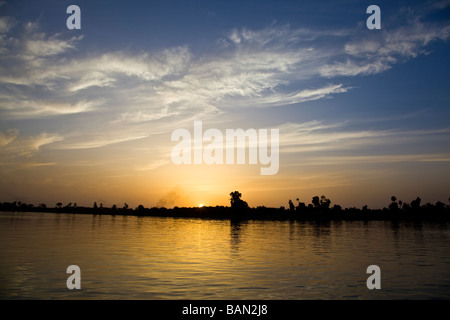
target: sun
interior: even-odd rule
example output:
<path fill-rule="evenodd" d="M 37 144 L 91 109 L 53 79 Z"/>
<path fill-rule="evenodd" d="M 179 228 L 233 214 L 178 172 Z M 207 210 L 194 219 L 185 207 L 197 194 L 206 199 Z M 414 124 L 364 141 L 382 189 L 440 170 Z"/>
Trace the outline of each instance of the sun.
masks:
<path fill-rule="evenodd" d="M 204 207 L 204 205 L 205 204 L 201 203 L 197 206 L 201 208 L 202 207 Z"/>

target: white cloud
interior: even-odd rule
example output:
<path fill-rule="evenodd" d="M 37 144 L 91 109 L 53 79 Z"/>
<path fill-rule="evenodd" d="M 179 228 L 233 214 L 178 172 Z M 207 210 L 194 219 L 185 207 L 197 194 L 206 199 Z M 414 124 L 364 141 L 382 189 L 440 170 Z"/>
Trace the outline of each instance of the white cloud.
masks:
<path fill-rule="evenodd" d="M 31 137 L 27 140 L 28 144 L 31 148 L 31 149 L 36 151 L 40 149 L 43 146 L 55 142 L 64 140 L 65 139 L 61 136 L 57 134 L 53 134 L 43 133 L 38 136 L 32 137 Z"/>
<path fill-rule="evenodd" d="M 166 108 L 165 110 L 161 110 L 160 112 L 155 112 L 151 113 L 143 111 L 129 112 L 121 113 L 118 121 L 122 121 L 134 123 L 142 122 L 159 120 L 165 118 L 177 115 L 180 113 L 178 112 L 168 112 Z"/>
<path fill-rule="evenodd" d="M 49 41 L 26 41 L 27 50 L 21 55 L 25 61 L 20 61 L 10 56 L 8 60 L 17 64 L 13 70 L 9 70 L 7 66 L 2 66 L 5 72 L 0 78 L 0 82 L 24 85 L 45 85 L 51 89 L 53 83 L 59 83 L 70 82 L 67 87 L 71 92 L 94 86 L 114 86 L 121 76 L 130 77 L 135 77 L 143 81 L 156 81 L 168 75 L 173 76 L 188 64 L 190 54 L 186 48 L 176 48 L 151 55 L 143 54 L 133 56 L 118 52 L 105 54 L 90 58 L 63 60 L 53 59 L 49 56 L 61 53 L 72 47 L 71 42 L 80 39 L 72 37 L 71 41 L 61 42 Z"/>
<path fill-rule="evenodd" d="M 137 55 L 131 55 L 119 52 L 103 54 L 99 57 L 95 57 L 77 61 L 73 61 L 63 72 L 70 73 L 80 73 L 89 74 L 92 72 L 99 74 L 112 75 L 124 75 L 130 77 L 136 77 L 146 81 L 157 81 L 168 75 L 173 76 L 185 69 L 191 59 L 191 54 L 186 47 L 175 47 L 177 48 L 168 49 L 150 54 L 148 53 Z"/>
<path fill-rule="evenodd" d="M 326 84 L 312 89 L 305 86 L 308 80 L 320 77 L 351 76 L 379 73 L 388 69 L 401 57 L 413 56 L 419 53 L 421 47 L 435 39 L 445 39 L 448 35 L 449 29 L 428 28 L 420 24 L 411 30 L 404 28 L 362 41 L 346 42 L 341 49 L 321 46 L 312 41 L 327 34 L 327 32 L 302 29 L 293 29 L 286 25 L 282 26 L 272 25 L 262 30 L 233 29 L 225 40 L 232 45 L 219 54 L 194 57 L 191 51 L 184 46 L 154 52 L 134 54 L 123 52 L 113 52 L 63 59 L 57 58 L 62 54 L 74 49 L 82 37 L 73 37 L 65 40 L 57 35 L 49 36 L 38 31 L 37 23 L 27 23 L 24 38 L 18 38 L 6 48 L 8 53 L 1 54 L 0 83 L 27 86 L 27 90 L 17 86 L 15 98 L 0 102 L 0 110 L 14 118 L 38 117 L 86 112 L 99 109 L 90 105 L 85 101 L 102 99 L 105 107 L 109 105 L 109 112 L 118 112 L 115 118 L 119 121 L 140 122 L 183 116 L 217 114 L 229 107 L 273 107 L 327 98 L 334 94 L 347 92 L 350 88 L 341 84 Z M 43 86 L 53 103 L 40 103 L 32 95 L 40 95 Z M 332 33 L 344 41 L 349 34 L 347 30 L 339 30 Z M 294 82 L 298 83 L 296 91 L 291 87 Z M 11 54 L 21 48 L 20 55 Z"/>
<path fill-rule="evenodd" d="M 64 115 L 81 113 L 95 110 L 96 107 L 102 103 L 102 101 L 81 101 L 74 103 L 63 102 L 55 100 L 55 101 L 47 100 L 49 101 L 35 100 L 22 100 L 17 98 L 15 99 L 6 99 L 0 102 L 0 108 L 7 117 L 13 119 L 39 118 L 58 115 Z"/>
<path fill-rule="evenodd" d="M 352 87 L 323 78 L 377 74 L 391 68 L 395 62 L 417 56 L 430 41 L 448 38 L 450 29 L 421 24 L 410 29 L 403 27 L 362 39 L 349 40 L 349 30 L 319 31 L 272 25 L 261 30 L 233 29 L 223 41 L 227 45 L 219 52 L 196 55 L 186 46 L 146 53 L 112 52 L 82 54 L 75 51 L 82 37 L 63 39 L 61 35 L 49 35 L 39 32 L 38 24 L 28 23 L 22 37 L 0 38 L 4 50 L 0 52 L 0 113 L 3 119 L 32 119 L 95 112 L 89 120 L 72 120 L 67 123 L 67 132 L 71 132 L 58 147 L 68 149 L 83 149 L 96 148 L 116 143 L 134 141 L 158 132 L 166 132 L 194 119 L 213 120 L 227 112 L 229 108 L 279 107 L 327 98 L 348 92 Z M 336 148 L 337 142 L 350 148 L 384 138 L 391 133 L 382 131 L 328 132 L 332 127 L 316 124 L 310 127 L 303 125 L 288 128 L 292 131 L 285 136 L 284 150 L 321 150 Z M 332 34 L 338 40 L 330 44 L 315 40 Z M 314 80 L 315 86 L 308 81 Z"/>
<path fill-rule="evenodd" d="M 14 25 L 14 21 L 11 17 L 3 16 L 4 17 L 0 17 L 0 34 L 5 33 L 7 33 Z M 0 2 L 0 6 L 1 8 L 1 4 Z"/>
<path fill-rule="evenodd" d="M 338 76 L 348 76 L 367 75 L 379 73 L 386 70 L 390 69 L 390 65 L 387 61 L 379 60 L 372 62 L 360 62 L 352 61 L 349 59 L 345 62 L 340 62 L 332 64 L 328 64 L 321 67 L 319 71 L 322 76 L 330 78 Z"/>
<path fill-rule="evenodd" d="M 319 69 L 320 75 L 331 78 L 337 76 L 350 76 L 376 74 L 390 69 L 393 64 L 402 61 L 427 53 L 426 47 L 430 42 L 438 40 L 447 40 L 450 35 L 450 25 L 443 26 L 430 24 L 425 24 L 416 18 L 407 25 L 396 28 L 383 29 L 379 32 L 372 35 L 366 35 L 359 37 L 352 41 L 345 43 L 344 47 L 345 57 L 345 62 L 336 58 L 332 63 L 328 63 Z"/>
<path fill-rule="evenodd" d="M 148 135 L 144 133 L 140 134 L 123 134 L 112 136 L 108 133 L 107 133 L 102 136 L 86 137 L 84 139 L 79 137 L 69 137 L 65 143 L 65 144 L 60 146 L 59 149 L 87 149 L 98 148 L 118 143 L 132 141 L 144 138 L 146 138 Z"/>
<path fill-rule="evenodd" d="M 353 31 L 345 29 L 337 30 L 316 30 L 304 28 L 299 28 L 295 29 L 291 28 L 289 24 L 281 25 L 274 23 L 265 28 L 257 30 L 253 30 L 246 28 L 235 28 L 230 31 L 222 43 L 226 43 L 228 45 L 235 45 L 236 47 L 255 48 L 278 48 L 282 47 L 286 49 L 290 47 L 293 49 L 298 46 L 299 43 L 302 43 L 302 47 L 307 47 L 311 45 L 311 41 L 315 40 L 321 37 L 328 37 L 333 36 L 340 37 L 347 36 L 353 33 Z"/>
<path fill-rule="evenodd" d="M 235 107 L 266 107 L 283 106 L 292 104 L 303 103 L 308 101 L 312 101 L 330 97 L 334 94 L 340 93 L 344 93 L 351 89 L 350 87 L 345 87 L 341 84 L 333 84 L 315 89 L 306 89 L 290 93 L 275 93 L 249 99 L 234 100 L 228 101 L 222 105 L 224 106 Z"/>
<path fill-rule="evenodd" d="M 78 91 L 92 87 L 113 87 L 117 80 L 112 77 L 96 71 L 93 71 L 81 77 L 78 81 L 74 83 L 70 83 L 68 86 L 68 90 L 72 92 Z"/>
<path fill-rule="evenodd" d="M 343 93 L 347 92 L 349 88 L 344 88 L 342 84 L 338 84 L 336 85 L 330 85 L 322 88 L 316 89 L 309 89 L 303 90 L 287 98 L 290 100 L 294 103 L 321 99 L 331 94 L 338 93 Z"/>
<path fill-rule="evenodd" d="M 40 151 L 43 146 L 56 142 L 64 140 L 64 137 L 58 134 L 52 134 L 45 132 L 39 134 L 34 136 L 19 136 L 18 131 L 14 130 L 14 139 L 2 147 L 1 160 L 8 159 L 10 160 L 22 157 L 29 157 L 33 156 L 36 152 Z"/>
<path fill-rule="evenodd" d="M 392 134 L 388 131 L 355 131 L 345 130 L 345 123 L 327 124 L 317 121 L 312 121 L 305 123 L 287 123 L 280 126 L 280 146 L 283 152 L 311 152 L 327 150 L 355 148 L 369 143 L 380 142 L 380 138 L 384 138 Z"/>
<path fill-rule="evenodd" d="M 29 39 L 25 40 L 24 44 L 25 50 L 23 56 L 29 59 L 34 59 L 38 57 L 44 57 L 56 55 L 66 52 L 70 49 L 75 49 L 74 43 L 82 39 L 82 36 L 72 38 L 68 40 L 63 40 L 59 39 L 55 36 L 48 38 L 43 34 L 39 34 L 33 39 Z"/>
<path fill-rule="evenodd" d="M 282 153 L 315 153 L 319 151 L 345 151 L 352 150 L 363 152 L 372 148 L 377 148 L 391 146 L 402 146 L 407 149 L 412 144 L 443 141 L 447 141 L 450 136 L 450 128 L 446 128 L 427 130 L 351 130 L 349 123 L 324 123 L 320 121 L 312 121 L 304 123 L 286 123 L 279 126 L 280 134 L 280 147 Z"/>

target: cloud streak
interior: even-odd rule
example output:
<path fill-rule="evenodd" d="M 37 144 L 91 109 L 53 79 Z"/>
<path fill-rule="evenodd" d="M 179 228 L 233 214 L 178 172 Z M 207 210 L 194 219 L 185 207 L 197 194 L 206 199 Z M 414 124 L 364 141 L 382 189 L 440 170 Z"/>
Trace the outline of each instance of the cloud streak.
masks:
<path fill-rule="evenodd" d="M 396 28 L 382 29 L 380 32 L 361 35 L 357 35 L 355 40 L 346 42 L 343 47 L 343 53 L 339 56 L 334 57 L 334 61 L 325 65 L 319 69 L 319 75 L 330 78 L 340 76 L 350 76 L 376 74 L 388 70 L 396 63 L 402 62 L 412 58 L 415 58 L 422 54 L 428 54 L 426 48 L 431 42 L 440 40 L 444 41 L 448 39 L 450 35 L 450 25 L 437 25 L 420 21 L 420 16 L 408 21 L 407 25 Z"/>
<path fill-rule="evenodd" d="M 21 158 L 25 157 L 26 158 L 31 157 L 41 150 L 43 146 L 51 144 L 55 142 L 64 140 L 64 137 L 58 134 L 52 134 L 45 132 L 40 133 L 39 135 L 29 136 L 23 136 L 19 135 L 19 131 L 16 129 L 11 129 L 6 137 L 3 133 L 0 133 L 0 141 L 1 159 L 5 160 L 9 160 Z"/>
<path fill-rule="evenodd" d="M 432 141 L 436 142 L 450 140 L 450 128 L 444 128 L 428 130 L 351 130 L 351 122 L 329 123 L 325 123 L 317 120 L 304 123 L 286 123 L 279 126 L 280 134 L 280 142 L 281 152 L 286 153 L 301 153 L 336 150 L 341 151 L 356 150 L 359 152 L 366 152 L 374 147 L 380 148 L 392 145 L 397 146 L 403 146 L 399 150 L 406 148 L 410 145 L 420 142 L 426 143 Z M 385 149 L 388 153 L 393 151 Z"/>

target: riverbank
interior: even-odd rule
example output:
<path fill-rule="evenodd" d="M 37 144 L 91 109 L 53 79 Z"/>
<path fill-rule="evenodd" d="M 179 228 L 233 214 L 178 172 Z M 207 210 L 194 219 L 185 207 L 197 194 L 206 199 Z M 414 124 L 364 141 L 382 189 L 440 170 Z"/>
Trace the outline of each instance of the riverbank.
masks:
<path fill-rule="evenodd" d="M 216 219 L 251 220 L 316 220 L 320 221 L 335 220 L 385 220 L 389 221 L 393 220 L 398 221 L 450 221 L 450 208 L 447 206 L 441 208 L 434 206 L 424 206 L 414 209 L 407 210 L 395 209 L 368 209 L 348 208 L 344 209 L 334 207 L 330 209 L 318 208 L 296 208 L 293 210 L 283 208 L 275 208 L 263 207 L 236 209 L 236 208 L 220 206 L 212 207 L 204 207 L 144 208 L 142 205 L 134 209 L 128 208 L 116 208 L 71 206 L 50 208 L 39 206 L 36 207 L 24 204 L 17 205 L 17 203 L 0 203 L 0 211 L 27 212 L 44 212 L 74 214 L 112 215 L 133 216 L 176 217 L 193 218 Z"/>

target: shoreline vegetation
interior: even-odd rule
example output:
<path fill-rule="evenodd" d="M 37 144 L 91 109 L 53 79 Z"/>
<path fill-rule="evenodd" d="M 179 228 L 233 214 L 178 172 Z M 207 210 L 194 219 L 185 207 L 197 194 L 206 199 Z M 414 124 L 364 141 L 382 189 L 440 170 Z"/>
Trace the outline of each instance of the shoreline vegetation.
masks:
<path fill-rule="evenodd" d="M 218 219 L 265 220 L 387 220 L 432 221 L 450 221 L 450 206 L 439 201 L 434 204 L 428 203 L 422 205 L 419 197 L 409 203 L 404 202 L 392 196 L 390 205 L 381 209 L 370 209 L 366 206 L 360 209 L 355 207 L 344 208 L 336 204 L 331 207 L 331 200 L 322 195 L 313 197 L 310 204 L 306 204 L 297 197 L 295 205 L 292 200 L 288 200 L 288 207 L 272 208 L 263 206 L 249 207 L 246 201 L 241 199 L 241 193 L 235 191 L 230 193 L 230 206 L 177 207 L 171 208 L 159 207 L 145 208 L 142 204 L 134 209 L 129 207 L 126 203 L 121 207 L 114 205 L 110 207 L 105 207 L 101 204 L 94 203 L 93 207 L 78 206 L 75 202 L 64 205 L 59 201 L 54 208 L 42 203 L 37 206 L 17 201 L 0 203 L 0 211 L 25 212 L 37 212 L 114 215 L 197 218 Z"/>

